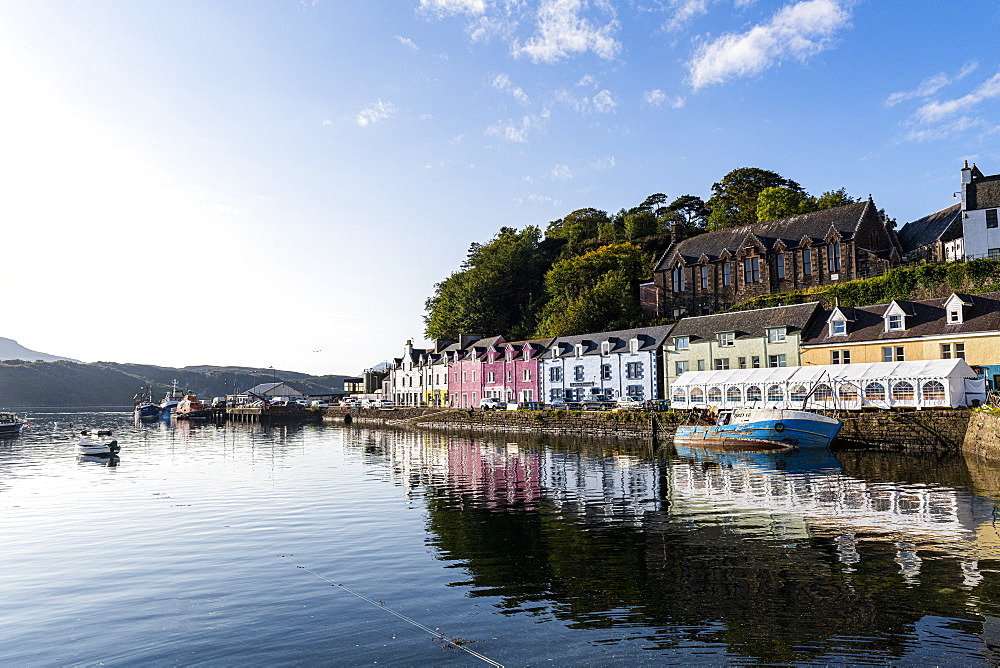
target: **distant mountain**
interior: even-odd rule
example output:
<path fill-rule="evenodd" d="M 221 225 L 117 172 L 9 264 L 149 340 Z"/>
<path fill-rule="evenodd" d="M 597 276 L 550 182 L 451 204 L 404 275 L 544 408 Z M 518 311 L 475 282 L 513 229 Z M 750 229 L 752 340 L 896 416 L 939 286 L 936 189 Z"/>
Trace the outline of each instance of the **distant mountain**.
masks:
<path fill-rule="evenodd" d="M 78 360 L 38 352 L 25 348 L 12 339 L 0 337 L 0 360 L 15 360 L 52 362 L 63 361 L 78 362 Z"/>
<path fill-rule="evenodd" d="M 205 398 L 236 393 L 272 379 L 282 381 L 307 395 L 336 394 L 343 392 L 345 375 L 312 376 L 302 373 L 244 367 L 187 367 L 182 369 L 149 365 L 100 362 L 85 364 L 64 360 L 52 362 L 28 362 L 15 359 L 0 362 L 0 406 L 57 406 L 64 407 L 99 406 L 131 406 L 134 396 L 149 389 L 156 400 L 160 399 L 176 384 L 178 392 L 191 392 Z"/>

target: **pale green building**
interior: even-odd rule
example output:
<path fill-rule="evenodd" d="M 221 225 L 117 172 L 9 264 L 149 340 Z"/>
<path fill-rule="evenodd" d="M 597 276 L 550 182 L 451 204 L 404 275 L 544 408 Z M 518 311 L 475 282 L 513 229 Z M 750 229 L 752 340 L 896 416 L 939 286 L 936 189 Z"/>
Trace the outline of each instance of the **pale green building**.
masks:
<path fill-rule="evenodd" d="M 803 335 L 820 309 L 819 301 L 803 304 L 684 318 L 670 332 L 668 344 L 664 349 L 664 372 L 668 398 L 670 383 L 685 371 L 701 371 L 796 366 L 801 365 L 800 346 Z"/>

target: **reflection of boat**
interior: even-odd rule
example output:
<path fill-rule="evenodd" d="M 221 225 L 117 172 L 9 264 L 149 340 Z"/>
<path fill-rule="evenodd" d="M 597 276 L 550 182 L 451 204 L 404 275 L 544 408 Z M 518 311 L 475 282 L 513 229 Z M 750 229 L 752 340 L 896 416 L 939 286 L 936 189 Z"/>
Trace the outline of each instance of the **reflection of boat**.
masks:
<path fill-rule="evenodd" d="M 0 412 L 0 434 L 16 434 L 20 432 L 26 421 L 20 418 L 15 414 L 10 412 Z"/>
<path fill-rule="evenodd" d="M 809 412 L 786 409 L 733 409 L 692 414 L 693 423 L 679 426 L 674 437 L 675 444 L 681 445 L 709 447 L 725 450 L 777 450 L 799 447 L 824 447 L 829 445 L 836 436 L 843 423 L 834 418 Z"/>
<path fill-rule="evenodd" d="M 196 395 L 186 395 L 178 404 L 174 410 L 173 414 L 178 420 L 191 419 L 203 419 L 208 418 L 211 412 L 202 401 L 198 399 Z"/>
<path fill-rule="evenodd" d="M 91 439 L 88 431 L 83 431 L 80 438 L 76 444 L 78 454 L 82 455 L 102 457 L 109 457 L 114 456 L 120 451 L 120 447 L 115 439 L 106 443 L 102 443 Z"/>

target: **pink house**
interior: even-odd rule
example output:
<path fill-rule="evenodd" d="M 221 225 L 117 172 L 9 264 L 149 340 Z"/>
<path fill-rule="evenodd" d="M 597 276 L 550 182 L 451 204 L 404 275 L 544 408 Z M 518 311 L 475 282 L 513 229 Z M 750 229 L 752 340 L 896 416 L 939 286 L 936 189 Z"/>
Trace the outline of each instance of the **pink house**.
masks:
<path fill-rule="evenodd" d="M 450 407 L 470 408 L 478 407 L 480 399 L 484 396 L 483 391 L 483 362 L 488 350 L 502 343 L 503 337 L 497 336 L 486 339 L 479 339 L 465 347 L 456 350 L 451 353 L 452 360 L 449 366 L 448 390 Z"/>
<path fill-rule="evenodd" d="M 555 339 L 543 339 L 511 343 L 499 342 L 488 347 L 482 359 L 482 397 L 495 397 L 505 402 L 528 402 L 541 400 L 539 360 Z"/>

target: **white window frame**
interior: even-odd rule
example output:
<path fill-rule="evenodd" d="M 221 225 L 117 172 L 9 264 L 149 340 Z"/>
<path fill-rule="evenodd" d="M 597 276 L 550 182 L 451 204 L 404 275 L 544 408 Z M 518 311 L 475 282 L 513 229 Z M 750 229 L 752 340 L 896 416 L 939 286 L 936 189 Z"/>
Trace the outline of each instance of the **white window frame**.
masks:
<path fill-rule="evenodd" d="M 768 343 L 774 343 L 785 342 L 787 333 L 787 327 L 774 327 L 772 328 L 768 328 L 767 333 Z"/>
<path fill-rule="evenodd" d="M 718 334 L 718 343 L 719 347 L 735 347 L 735 332 L 722 332 Z"/>

